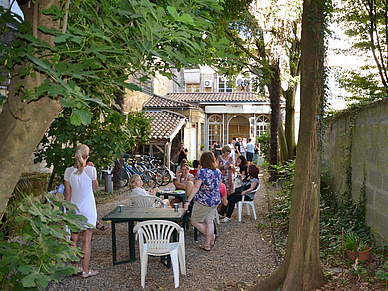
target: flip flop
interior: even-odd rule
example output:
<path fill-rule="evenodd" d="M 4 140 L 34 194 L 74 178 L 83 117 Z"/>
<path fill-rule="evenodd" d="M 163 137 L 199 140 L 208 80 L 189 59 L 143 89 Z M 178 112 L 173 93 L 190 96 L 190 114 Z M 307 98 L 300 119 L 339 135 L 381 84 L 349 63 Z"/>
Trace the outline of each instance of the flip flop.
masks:
<path fill-rule="evenodd" d="M 211 251 L 211 247 L 210 246 L 200 245 L 199 247 L 204 250 L 207 251 Z"/>
<path fill-rule="evenodd" d="M 94 276 L 100 273 L 97 271 L 89 270 L 89 272 L 82 272 L 82 278 L 87 278 L 91 276 Z"/>
<path fill-rule="evenodd" d="M 105 226 L 106 225 L 104 225 L 100 222 L 99 221 L 96 225 L 96 229 L 103 231 L 107 229 Z"/>

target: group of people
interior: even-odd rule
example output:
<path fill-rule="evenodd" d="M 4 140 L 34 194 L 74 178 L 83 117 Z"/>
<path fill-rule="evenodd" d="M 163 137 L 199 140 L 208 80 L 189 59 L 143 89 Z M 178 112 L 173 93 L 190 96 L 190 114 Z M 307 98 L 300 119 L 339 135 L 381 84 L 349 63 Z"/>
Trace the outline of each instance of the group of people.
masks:
<path fill-rule="evenodd" d="M 259 169 L 257 165 L 248 162 L 244 155 L 239 154 L 235 163 L 234 159 L 231 155 L 232 149 L 228 144 L 220 148 L 217 142 L 214 146 L 216 151 L 221 151 L 218 155 L 213 151 L 204 152 L 198 160 L 193 161 L 194 170 L 190 170 L 188 162 L 185 158 L 181 159 L 174 181 L 175 188 L 185 190 L 187 195 L 187 200 L 184 206 L 191 214 L 191 224 L 206 236 L 206 240 L 204 244 L 200 246 L 203 250 L 210 251 L 215 242 L 216 238 L 214 234 L 213 220 L 217 212 L 223 217 L 223 222 L 230 222 L 236 203 L 242 200 L 243 195 L 246 201 L 252 201 L 259 184 Z M 181 198 L 174 198 L 173 203 L 182 202 Z M 235 176 L 240 185 L 239 187 L 235 187 Z M 247 148 L 252 148 L 247 145 Z M 238 168 L 238 173 L 235 173 Z"/>
<path fill-rule="evenodd" d="M 229 144 L 225 145 L 229 147 L 230 149 L 229 155 L 230 155 L 235 163 L 237 162 L 237 158 L 242 155 L 243 156 L 247 158 L 248 164 L 251 164 L 254 160 L 258 158 L 259 149 L 256 144 L 255 145 L 251 138 L 248 139 L 248 143 L 244 144 L 243 138 L 239 137 L 236 139 L 234 136 L 232 140 Z M 221 147 L 217 141 L 214 141 L 211 150 L 214 154 L 216 158 L 216 159 L 223 154 L 223 150 L 222 152 L 223 147 Z"/>
<path fill-rule="evenodd" d="M 236 203 L 245 195 L 245 200 L 253 200 L 259 181 L 259 169 L 257 165 L 248 163 L 244 155 L 238 155 L 236 164 L 230 154 L 232 150 L 229 146 L 225 146 L 220 149 L 221 153 L 216 157 L 212 151 L 207 151 L 202 154 L 200 159 L 193 162 L 194 169 L 190 170 L 186 157 L 187 153 L 182 143 L 180 167 L 174 180 L 175 187 L 186 191 L 187 199 L 184 205 L 185 210 L 191 209 L 191 224 L 207 237 L 204 244 L 199 247 L 209 252 L 216 242 L 213 220 L 218 211 L 221 216 L 226 215 L 222 222 L 229 222 Z M 99 271 L 89 270 L 91 250 L 91 243 L 93 230 L 98 222 L 96 207 L 93 191 L 98 188 L 97 172 L 92 162 L 88 162 L 89 154 L 89 148 L 82 144 L 76 147 L 74 152 L 75 164 L 65 170 L 64 176 L 65 200 L 69 201 L 78 206 L 77 213 L 86 217 L 86 220 L 79 231 L 71 233 L 71 240 L 76 248 L 80 237 L 82 233 L 82 269 L 81 274 L 83 278 L 96 275 Z M 140 195 L 147 196 L 156 194 L 157 188 L 153 189 L 150 193 L 142 188 L 143 182 L 139 176 L 135 175 L 130 178 L 129 184 L 131 195 Z M 233 174 L 237 165 L 239 169 L 238 179 L 241 183 L 240 187 L 234 188 Z M 166 201 L 167 204 L 181 202 L 182 201 Z M 74 266 L 78 265 L 73 261 Z"/>

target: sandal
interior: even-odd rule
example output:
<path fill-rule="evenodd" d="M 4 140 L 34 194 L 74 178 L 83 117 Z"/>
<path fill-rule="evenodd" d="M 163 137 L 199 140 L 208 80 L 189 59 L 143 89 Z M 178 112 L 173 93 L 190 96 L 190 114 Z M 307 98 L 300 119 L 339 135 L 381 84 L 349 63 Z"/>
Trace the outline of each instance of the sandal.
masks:
<path fill-rule="evenodd" d="M 82 278 L 87 278 L 91 276 L 94 276 L 100 273 L 98 271 L 94 271 L 90 270 L 89 272 L 82 272 Z"/>
<path fill-rule="evenodd" d="M 98 221 L 96 225 L 96 229 L 103 231 L 107 229 L 102 223 Z"/>
<path fill-rule="evenodd" d="M 204 250 L 207 251 L 211 251 L 211 247 L 210 246 L 200 245 L 199 247 Z"/>

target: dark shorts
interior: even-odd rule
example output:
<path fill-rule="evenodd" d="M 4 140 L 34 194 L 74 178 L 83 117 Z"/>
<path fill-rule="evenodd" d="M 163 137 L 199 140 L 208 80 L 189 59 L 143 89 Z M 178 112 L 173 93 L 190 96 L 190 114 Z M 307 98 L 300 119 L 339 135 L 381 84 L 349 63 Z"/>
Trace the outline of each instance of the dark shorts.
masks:
<path fill-rule="evenodd" d="M 246 155 L 247 161 L 253 162 L 251 161 L 253 161 L 253 153 L 247 152 Z"/>

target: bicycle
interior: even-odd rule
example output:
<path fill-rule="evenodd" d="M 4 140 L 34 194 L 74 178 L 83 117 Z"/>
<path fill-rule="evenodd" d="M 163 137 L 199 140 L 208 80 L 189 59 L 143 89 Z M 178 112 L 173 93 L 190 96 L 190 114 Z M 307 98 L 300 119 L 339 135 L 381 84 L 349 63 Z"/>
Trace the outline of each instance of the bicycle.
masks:
<path fill-rule="evenodd" d="M 157 185 L 157 177 L 155 173 L 147 169 L 144 170 L 142 167 L 145 163 L 138 162 L 134 159 L 127 159 L 129 160 L 125 161 L 124 168 L 121 178 L 121 183 L 123 187 L 128 186 L 129 182 L 129 178 L 134 175 L 139 175 L 143 182 L 144 182 L 150 187 L 155 188 Z"/>
<path fill-rule="evenodd" d="M 155 173 L 157 177 L 157 182 L 158 186 L 165 186 L 169 184 L 174 176 L 174 173 L 167 168 L 166 166 L 162 165 L 161 164 L 161 160 L 158 160 L 154 157 L 149 156 L 145 155 L 146 156 L 142 156 L 142 158 L 148 166 L 147 165 L 147 169 Z"/>

